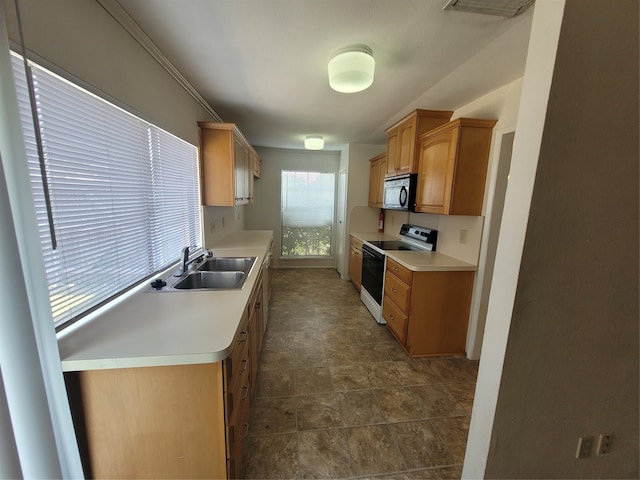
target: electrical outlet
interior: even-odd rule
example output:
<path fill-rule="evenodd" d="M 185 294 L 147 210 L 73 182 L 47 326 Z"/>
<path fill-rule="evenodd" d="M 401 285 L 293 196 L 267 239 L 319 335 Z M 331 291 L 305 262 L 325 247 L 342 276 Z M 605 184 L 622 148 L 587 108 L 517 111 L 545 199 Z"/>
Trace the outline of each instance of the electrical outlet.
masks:
<path fill-rule="evenodd" d="M 465 229 L 460 229 L 459 232 L 459 243 L 464 244 L 466 244 L 467 240 L 467 230 Z"/>
<path fill-rule="evenodd" d="M 585 458 L 590 457 L 593 444 L 594 438 L 593 436 L 584 436 L 579 438 L 578 446 L 576 453 L 576 458 Z"/>
<path fill-rule="evenodd" d="M 596 452 L 596 455 L 605 455 L 610 453 L 613 434 L 600 434 L 599 437 L 598 444 Z"/>

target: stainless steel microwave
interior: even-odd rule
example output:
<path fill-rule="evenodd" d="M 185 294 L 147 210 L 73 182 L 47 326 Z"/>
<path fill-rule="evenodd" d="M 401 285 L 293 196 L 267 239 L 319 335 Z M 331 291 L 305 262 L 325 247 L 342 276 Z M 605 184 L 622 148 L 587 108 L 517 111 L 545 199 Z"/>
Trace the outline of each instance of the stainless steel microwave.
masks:
<path fill-rule="evenodd" d="M 384 184 L 383 209 L 387 209 L 411 211 L 415 211 L 415 202 L 417 182 L 417 174 L 408 174 L 404 175 L 385 179 Z"/>

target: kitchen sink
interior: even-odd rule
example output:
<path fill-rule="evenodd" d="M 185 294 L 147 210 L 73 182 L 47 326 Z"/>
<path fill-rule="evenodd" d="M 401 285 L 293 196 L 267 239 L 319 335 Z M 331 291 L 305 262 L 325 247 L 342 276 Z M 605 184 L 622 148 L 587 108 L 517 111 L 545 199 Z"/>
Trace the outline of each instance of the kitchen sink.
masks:
<path fill-rule="evenodd" d="M 244 271 L 198 271 L 186 275 L 174 284 L 173 288 L 180 290 L 207 289 L 238 289 L 242 287 L 245 281 L 247 276 Z"/>
<path fill-rule="evenodd" d="M 151 284 L 151 288 L 147 291 L 160 292 L 194 290 L 225 290 L 242 288 L 256 260 L 256 257 L 210 257 L 201 262 L 197 261 L 192 263 L 196 268 L 190 269 L 187 274 L 179 274 L 154 280 Z"/>
<path fill-rule="evenodd" d="M 197 267 L 197 271 L 204 272 L 214 272 L 237 271 L 248 273 L 251 269 L 257 257 L 214 257 L 204 261 L 202 264 Z"/>

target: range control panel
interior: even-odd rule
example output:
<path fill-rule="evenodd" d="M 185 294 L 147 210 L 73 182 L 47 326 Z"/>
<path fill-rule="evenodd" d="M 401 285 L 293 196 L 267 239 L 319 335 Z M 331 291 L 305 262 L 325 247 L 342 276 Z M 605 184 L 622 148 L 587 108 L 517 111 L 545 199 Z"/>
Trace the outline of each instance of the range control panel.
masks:
<path fill-rule="evenodd" d="M 427 228 L 408 224 L 403 224 L 400 231 L 400 235 L 407 239 L 426 243 L 428 249 L 433 251 L 436 250 L 437 236 L 437 230 Z"/>

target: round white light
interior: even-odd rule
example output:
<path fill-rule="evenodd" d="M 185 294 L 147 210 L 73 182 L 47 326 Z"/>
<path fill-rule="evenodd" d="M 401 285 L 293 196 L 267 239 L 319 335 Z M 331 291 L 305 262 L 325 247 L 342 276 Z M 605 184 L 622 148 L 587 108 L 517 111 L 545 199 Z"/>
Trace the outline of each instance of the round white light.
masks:
<path fill-rule="evenodd" d="M 304 143 L 305 149 L 314 150 L 322 150 L 324 147 L 324 141 L 323 136 L 317 135 L 310 135 L 305 137 Z"/>
<path fill-rule="evenodd" d="M 371 49 L 365 45 L 354 45 L 340 50 L 334 54 L 329 62 L 328 67 L 329 83 L 332 89 L 344 93 L 352 93 L 361 91 L 367 88 L 373 83 L 375 64 Z"/>

